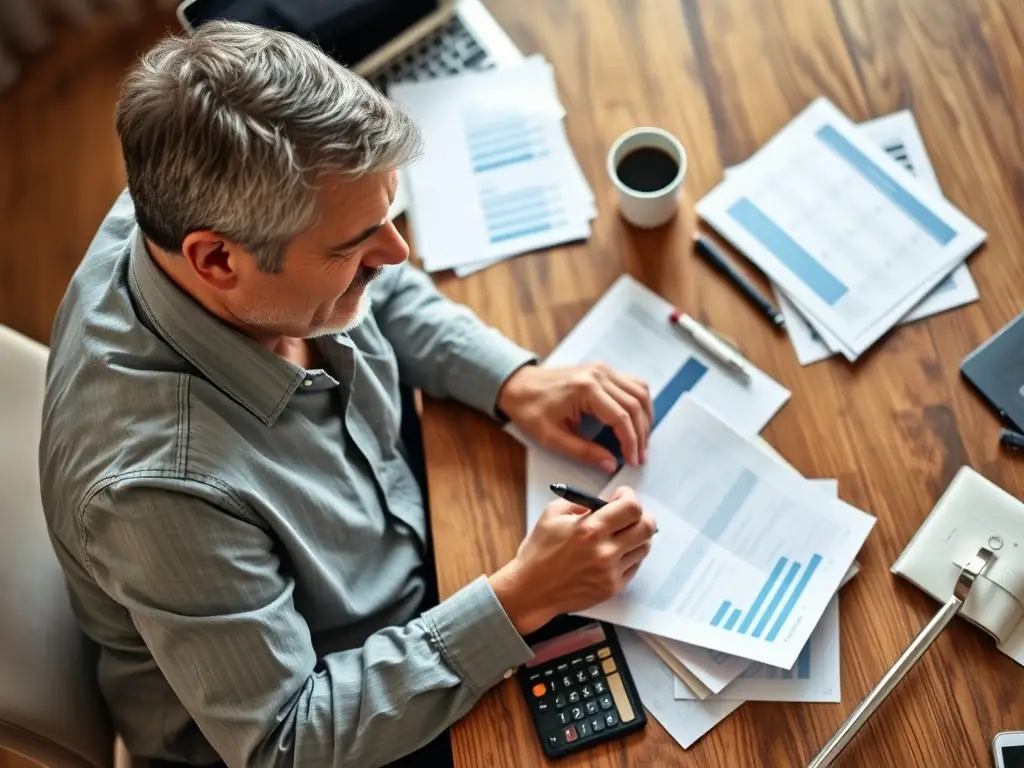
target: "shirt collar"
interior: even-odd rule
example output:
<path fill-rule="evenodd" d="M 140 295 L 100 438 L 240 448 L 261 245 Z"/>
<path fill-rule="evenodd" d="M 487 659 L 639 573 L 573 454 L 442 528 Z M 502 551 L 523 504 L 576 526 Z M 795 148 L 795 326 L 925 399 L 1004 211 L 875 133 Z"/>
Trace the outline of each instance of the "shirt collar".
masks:
<path fill-rule="evenodd" d="M 136 227 L 131 246 L 129 273 L 130 289 L 146 316 L 160 334 L 174 349 L 191 363 L 211 382 L 269 426 L 273 424 L 299 386 L 308 377 L 305 370 L 289 362 L 216 318 L 184 292 L 165 275 L 149 255 L 141 233 Z"/>

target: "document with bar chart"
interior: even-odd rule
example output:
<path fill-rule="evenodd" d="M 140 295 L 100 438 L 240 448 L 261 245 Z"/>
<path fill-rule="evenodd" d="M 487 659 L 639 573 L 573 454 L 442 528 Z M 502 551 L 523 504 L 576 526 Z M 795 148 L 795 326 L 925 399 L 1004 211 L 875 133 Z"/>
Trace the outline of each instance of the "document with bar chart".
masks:
<path fill-rule="evenodd" d="M 746 675 L 750 668 L 763 666 L 744 658 L 673 640 L 642 634 L 646 642 L 658 644 L 685 667 L 696 679 L 701 690 L 698 695 L 680 680 L 680 687 L 688 692 L 685 698 L 705 699 L 712 694 L 719 694 L 739 678 Z M 834 480 L 823 480 L 815 479 L 806 481 L 815 489 L 833 499 L 838 498 L 838 482 Z M 856 571 L 852 569 L 844 577 L 843 584 L 855 575 Z M 835 659 L 836 673 L 838 675 L 838 655 Z M 769 670 L 775 670 L 779 668 L 765 666 Z"/>
<path fill-rule="evenodd" d="M 621 276 L 544 362 L 544 366 L 565 366 L 597 361 L 646 381 L 652 393 L 655 414 L 654 431 L 680 397 L 688 394 L 721 415 L 733 428 L 744 434 L 756 435 L 789 399 L 790 391 L 751 364 L 751 382 L 745 386 L 710 360 L 668 322 L 673 306 L 629 276 Z M 527 524 L 530 529 L 553 498 L 549 488 L 550 483 L 569 483 L 595 494 L 607 484 L 609 475 L 538 447 L 512 427 L 508 431 L 528 446 L 527 471 Z M 585 418 L 578 432 L 616 453 L 619 447 L 610 428 Z"/>
<path fill-rule="evenodd" d="M 424 82 L 395 84 L 390 95 L 405 106 L 422 131 L 425 151 L 422 158 L 408 169 L 407 177 L 413 204 L 409 212 L 414 231 L 417 251 L 428 271 L 458 268 L 461 275 L 513 255 L 587 238 L 595 211 L 593 197 L 568 142 L 563 123 L 564 111 L 557 97 L 552 68 L 542 60 L 531 58 L 516 66 Z"/>
<path fill-rule="evenodd" d="M 641 569 L 622 593 L 581 615 L 779 667 L 791 668 L 844 578 L 876 519 L 826 494 L 777 461 L 692 398 L 680 398 L 664 418 L 649 442 L 649 461 L 642 467 L 626 467 L 614 481 L 635 488 L 646 509 L 656 517 L 660 530 Z"/>
<path fill-rule="evenodd" d="M 985 240 L 985 232 L 925 183 L 895 169 L 891 159 L 828 100 L 818 98 L 744 164 L 743 171 L 728 178 L 697 204 L 697 213 L 745 255 L 791 298 L 812 325 L 849 359 L 854 360 L 902 318 Z"/>
<path fill-rule="evenodd" d="M 817 702 L 840 702 L 840 652 L 838 595 L 830 601 L 821 620 L 797 658 L 796 663 L 789 669 L 758 663 L 750 664 L 714 698 L 723 700 L 756 701 Z M 681 700 L 695 700 L 694 694 L 677 678 L 675 682 L 674 697 Z"/>

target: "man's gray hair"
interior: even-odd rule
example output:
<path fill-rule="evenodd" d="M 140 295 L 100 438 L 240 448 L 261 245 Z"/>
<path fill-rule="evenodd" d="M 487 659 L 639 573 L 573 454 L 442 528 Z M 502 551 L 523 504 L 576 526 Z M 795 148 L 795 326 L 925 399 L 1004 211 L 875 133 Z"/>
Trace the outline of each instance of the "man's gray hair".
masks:
<path fill-rule="evenodd" d="M 420 133 L 404 110 L 316 47 L 295 35 L 235 22 L 208 22 L 190 36 L 168 37 L 143 56 L 126 80 L 117 111 L 117 129 L 122 145 L 129 187 L 142 233 L 163 250 L 179 254 L 186 235 L 197 230 L 211 230 L 246 247 L 264 271 L 280 271 L 287 243 L 316 223 L 316 186 L 326 177 L 356 178 L 374 172 L 395 169 L 413 160 L 421 150 Z"/>

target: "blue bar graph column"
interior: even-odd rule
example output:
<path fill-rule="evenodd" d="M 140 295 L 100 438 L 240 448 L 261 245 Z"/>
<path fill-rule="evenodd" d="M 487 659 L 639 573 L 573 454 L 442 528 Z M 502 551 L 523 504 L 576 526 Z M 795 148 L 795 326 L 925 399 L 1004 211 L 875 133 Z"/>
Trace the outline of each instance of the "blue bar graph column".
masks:
<path fill-rule="evenodd" d="M 810 639 L 805 645 L 798 657 L 796 665 L 796 675 L 798 679 L 810 679 L 810 673 L 811 661 L 810 659 L 811 645 Z"/>
<path fill-rule="evenodd" d="M 742 613 L 741 609 L 733 609 L 733 611 L 726 623 L 725 628 L 727 630 L 732 630 L 735 625 L 739 619 Z"/>
<path fill-rule="evenodd" d="M 745 634 L 749 628 L 764 602 L 767 598 L 788 562 L 787 557 L 780 557 L 777 562 L 773 570 L 758 594 L 753 604 L 752 604 L 738 630 L 740 634 Z"/>
<path fill-rule="evenodd" d="M 803 592 L 806 586 L 822 559 L 820 555 L 813 555 L 809 562 L 808 566 L 796 587 L 793 591 L 782 612 L 766 638 L 769 643 L 775 640 Z"/>
<path fill-rule="evenodd" d="M 724 601 L 716 613 L 711 623 L 713 626 L 717 627 L 728 611 L 732 604 L 728 601 Z"/>
<path fill-rule="evenodd" d="M 752 635 L 755 638 L 760 638 L 772 617 L 782 600 L 790 585 L 794 580 L 801 567 L 800 563 L 794 562 L 790 567 L 780 587 L 776 592 L 762 617 L 756 626 Z"/>

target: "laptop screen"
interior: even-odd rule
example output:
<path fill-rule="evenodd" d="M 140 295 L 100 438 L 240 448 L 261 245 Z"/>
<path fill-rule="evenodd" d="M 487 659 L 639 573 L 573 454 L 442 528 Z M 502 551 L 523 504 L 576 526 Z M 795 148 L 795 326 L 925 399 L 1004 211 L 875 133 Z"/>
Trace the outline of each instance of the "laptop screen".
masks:
<path fill-rule="evenodd" d="M 316 42 L 330 55 L 343 64 L 354 65 L 384 46 L 407 29 L 439 9 L 441 0 L 198 0 L 184 9 L 185 19 L 194 28 L 211 19 L 236 20 L 291 32 Z"/>

